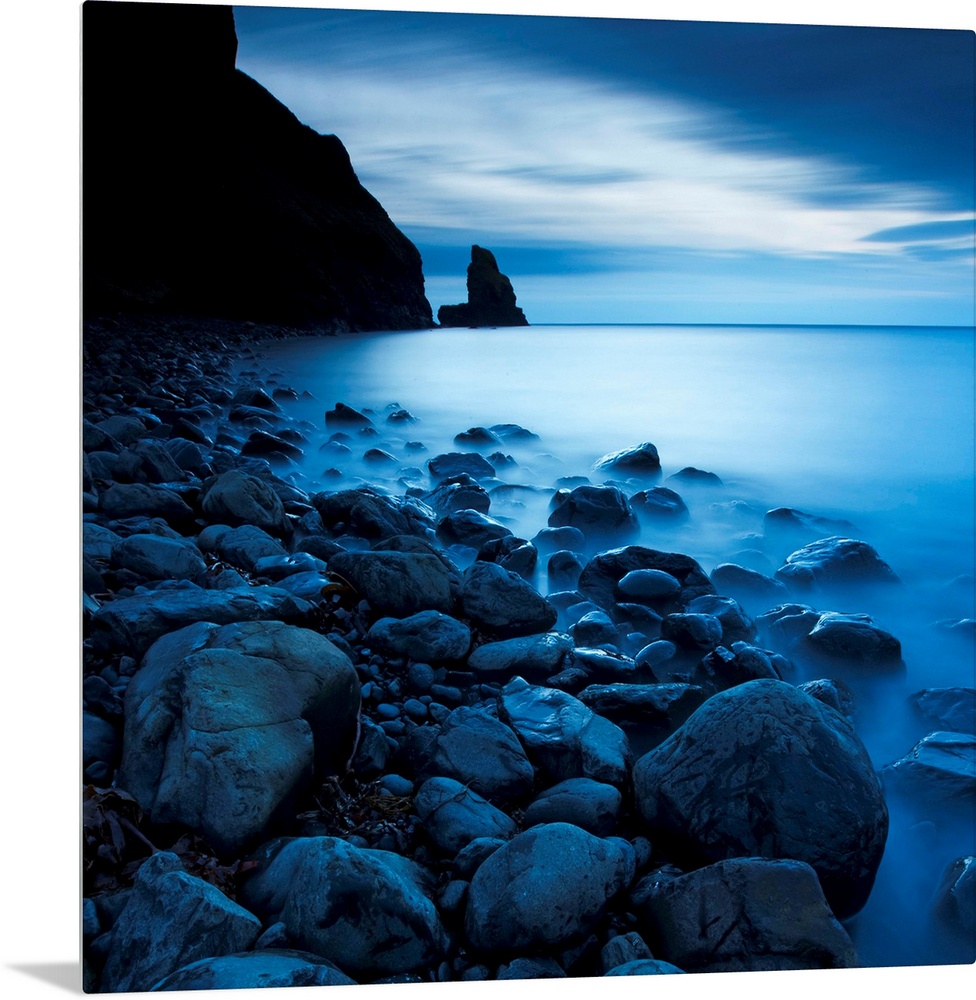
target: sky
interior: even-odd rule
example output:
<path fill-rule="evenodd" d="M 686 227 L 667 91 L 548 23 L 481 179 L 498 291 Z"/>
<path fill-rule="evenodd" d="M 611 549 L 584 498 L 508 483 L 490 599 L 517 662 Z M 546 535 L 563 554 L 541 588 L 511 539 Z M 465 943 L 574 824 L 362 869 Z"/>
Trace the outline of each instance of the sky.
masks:
<path fill-rule="evenodd" d="M 645 19 L 237 6 L 238 67 L 260 82 L 310 127 L 340 136 L 360 179 L 421 252 L 430 305 L 463 301 L 471 243 L 491 248 L 531 323 L 657 322 L 972 325 L 974 320 L 974 36 L 971 30 L 719 22 Z"/>

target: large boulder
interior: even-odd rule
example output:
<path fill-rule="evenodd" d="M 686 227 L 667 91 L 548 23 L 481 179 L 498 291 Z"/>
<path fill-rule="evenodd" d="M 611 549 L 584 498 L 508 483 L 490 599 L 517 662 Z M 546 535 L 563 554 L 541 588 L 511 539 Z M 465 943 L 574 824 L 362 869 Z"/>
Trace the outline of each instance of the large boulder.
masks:
<path fill-rule="evenodd" d="M 198 960 L 187 965 L 166 977 L 153 987 L 153 991 L 246 990 L 261 988 L 280 988 L 314 986 L 356 985 L 355 981 L 343 973 L 332 963 L 312 953 L 288 949 L 263 948 L 253 951 Z"/>
<path fill-rule="evenodd" d="M 467 663 L 468 668 L 484 679 L 507 681 L 517 672 L 530 679 L 544 679 L 558 672 L 567 655 L 574 647 L 573 639 L 568 634 L 557 632 L 543 632 L 543 633 L 484 643 L 470 653 Z"/>
<path fill-rule="evenodd" d="M 883 852 L 888 830 L 888 813 L 881 786 L 868 754 L 850 723 L 837 712 L 787 683 L 775 680 L 753 680 L 713 696 L 664 742 L 638 760 L 633 771 L 635 804 L 650 836 L 673 842 L 676 851 L 695 865 L 739 857 L 789 858 L 806 862 L 816 870 L 830 906 L 841 919 L 860 911 L 869 896 Z"/>
<path fill-rule="evenodd" d="M 969 733 L 945 732 L 930 733 L 917 743 L 904 757 L 882 768 L 881 774 L 886 790 L 900 793 L 925 804 L 942 806 L 955 804 L 972 810 L 976 802 L 976 735 Z"/>
<path fill-rule="evenodd" d="M 136 573 L 150 580 L 189 580 L 199 583 L 205 576 L 207 567 L 202 554 L 192 542 L 147 533 L 141 534 L 136 533 L 123 540 L 111 550 L 111 564 Z"/>
<path fill-rule="evenodd" d="M 644 442 L 636 446 L 624 449 L 605 455 L 592 466 L 595 471 L 627 477 L 653 479 L 659 478 L 661 474 L 660 458 L 656 446 L 649 442 Z"/>
<path fill-rule="evenodd" d="M 339 768 L 352 753 L 359 707 L 359 680 L 350 659 L 320 634 L 275 621 L 221 627 L 202 623 L 165 636 L 150 649 L 128 687 L 125 702 L 125 732 L 119 785 L 131 793 L 154 823 L 179 823 L 203 834 L 218 851 L 233 851 L 256 839 L 309 782 L 316 767 L 323 772 Z"/>
<path fill-rule="evenodd" d="M 819 590 L 835 590 L 868 585 L 900 583 L 899 579 L 890 566 L 882 560 L 874 548 L 862 541 L 839 536 L 832 536 L 814 541 L 791 553 L 774 576 L 797 593 Z"/>
<path fill-rule="evenodd" d="M 432 900 L 433 880 L 428 872 L 409 859 L 389 851 L 362 849 L 333 837 L 316 837 L 272 841 L 251 857 L 258 864 L 242 886 L 238 898 L 269 925 L 280 920 L 293 946 L 326 958 L 358 982 L 410 972 L 441 961 L 449 940 Z"/>
<path fill-rule="evenodd" d="M 465 571 L 460 596 L 463 614 L 481 631 L 493 638 L 504 639 L 537 634 L 547 631 L 557 622 L 557 612 L 539 592 L 518 574 L 495 563 L 477 561 Z"/>
<path fill-rule="evenodd" d="M 201 497 L 201 508 L 211 523 L 224 523 L 231 526 L 252 525 L 277 536 L 287 534 L 288 522 L 281 499 L 272 487 L 263 480 L 237 469 L 233 469 L 206 481 Z"/>
<path fill-rule="evenodd" d="M 474 875 L 469 888 L 464 927 L 469 943 L 476 951 L 493 954 L 519 954 L 540 949 L 553 949 L 579 941 L 596 925 L 615 896 L 629 887 L 635 873 L 636 857 L 630 844 L 618 838 L 601 839 L 576 826 L 560 822 L 536 826 L 515 837 L 485 860 Z"/>
<path fill-rule="evenodd" d="M 657 881 L 639 907 L 653 952 L 689 972 L 761 971 L 857 967 L 857 956 L 850 938 L 827 904 L 815 870 L 800 861 L 744 858 L 723 861 L 679 877 Z"/>
<path fill-rule="evenodd" d="M 341 524 L 346 533 L 372 541 L 403 535 L 427 536 L 435 525 L 436 517 L 432 509 L 417 499 L 390 496 L 371 487 L 365 486 L 331 493 L 317 493 L 312 496 L 311 501 L 326 528 L 332 529 Z"/>
<path fill-rule="evenodd" d="M 474 840 L 487 837 L 506 840 L 515 835 L 517 827 L 511 818 L 461 782 L 449 777 L 432 777 L 423 783 L 417 791 L 414 801 L 416 811 L 427 834 L 440 850 L 453 856 Z"/>
<path fill-rule="evenodd" d="M 145 861 L 139 869 L 124 908 L 115 923 L 101 981 L 101 989 L 106 992 L 148 992 L 163 978 L 198 960 L 245 951 L 256 941 L 262 930 L 261 922 L 256 916 L 232 901 L 211 884 L 188 874 L 175 854 L 160 851 Z"/>
<path fill-rule="evenodd" d="M 328 562 L 328 571 L 333 577 L 350 584 L 370 605 L 375 612 L 384 616 L 403 618 L 428 610 L 449 614 L 454 610 L 456 578 L 446 563 L 435 554 L 428 552 L 368 551 L 351 551 L 335 555 Z"/>
<path fill-rule="evenodd" d="M 625 494 L 618 487 L 606 485 L 583 485 L 573 489 L 564 496 L 557 495 L 558 506 L 550 513 L 547 524 L 551 527 L 575 527 L 582 532 L 589 543 L 624 542 L 631 540 L 639 534 L 639 525 L 635 514 Z"/>
<path fill-rule="evenodd" d="M 677 600 L 686 603 L 701 595 L 714 593 L 714 588 L 699 564 L 691 557 L 677 553 L 667 553 L 637 545 L 631 545 L 599 553 L 589 560 L 580 575 L 578 588 L 589 600 L 606 609 L 611 609 L 617 601 L 629 599 L 619 588 L 619 583 L 631 572 L 644 569 L 659 570 L 675 578 L 681 586 Z"/>
<path fill-rule="evenodd" d="M 391 618 L 380 619 L 371 626 L 367 634 L 366 641 L 370 648 L 424 662 L 459 661 L 465 657 L 471 645 L 471 632 L 467 625 L 438 611 L 426 610 L 401 619 Z"/>

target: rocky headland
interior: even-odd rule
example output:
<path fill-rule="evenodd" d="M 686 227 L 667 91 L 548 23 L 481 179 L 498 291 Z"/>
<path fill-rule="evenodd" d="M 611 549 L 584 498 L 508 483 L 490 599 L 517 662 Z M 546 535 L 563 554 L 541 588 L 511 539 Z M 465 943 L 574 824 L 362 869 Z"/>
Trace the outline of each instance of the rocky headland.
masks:
<path fill-rule="evenodd" d="M 471 250 L 471 261 L 467 269 L 467 282 L 468 302 L 455 305 L 443 305 L 438 310 L 437 317 L 439 325 L 447 327 L 528 326 L 523 310 L 516 303 L 516 296 L 510 279 L 499 271 L 496 259 L 491 251 L 474 244 Z"/>

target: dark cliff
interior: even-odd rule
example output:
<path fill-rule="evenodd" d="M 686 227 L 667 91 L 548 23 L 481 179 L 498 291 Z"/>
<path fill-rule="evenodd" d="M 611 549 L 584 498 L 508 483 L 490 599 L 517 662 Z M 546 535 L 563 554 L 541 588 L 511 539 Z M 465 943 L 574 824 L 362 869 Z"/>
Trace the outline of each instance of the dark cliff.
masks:
<path fill-rule="evenodd" d="M 237 39 L 231 7 L 87 0 L 83 10 L 83 305 L 86 318 L 115 312 L 179 314 L 353 330 L 422 328 L 433 324 L 418 251 L 359 182 L 340 139 L 307 128 L 263 87 L 235 68 Z"/>
<path fill-rule="evenodd" d="M 516 305 L 516 298 L 510 279 L 499 271 L 495 256 L 488 250 L 474 244 L 471 260 L 467 270 L 468 303 L 441 306 L 438 311 L 438 322 L 445 327 L 528 326 L 527 321 L 521 308 Z"/>

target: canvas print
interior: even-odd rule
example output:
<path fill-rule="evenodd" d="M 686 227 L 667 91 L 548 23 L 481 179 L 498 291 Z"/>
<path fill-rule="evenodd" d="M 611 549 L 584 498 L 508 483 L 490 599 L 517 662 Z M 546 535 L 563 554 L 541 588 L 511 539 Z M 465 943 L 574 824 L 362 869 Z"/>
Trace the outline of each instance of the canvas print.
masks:
<path fill-rule="evenodd" d="M 84 990 L 99 993 L 540 980 L 766 971 L 788 990 L 793 970 L 967 966 L 976 960 L 976 700 L 974 666 L 974 45 L 970 30 L 87 0 L 82 6 L 82 913 Z"/>

